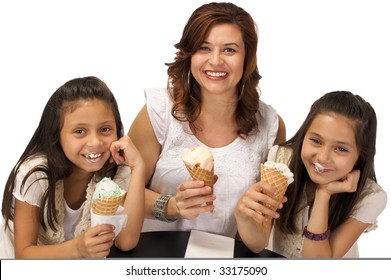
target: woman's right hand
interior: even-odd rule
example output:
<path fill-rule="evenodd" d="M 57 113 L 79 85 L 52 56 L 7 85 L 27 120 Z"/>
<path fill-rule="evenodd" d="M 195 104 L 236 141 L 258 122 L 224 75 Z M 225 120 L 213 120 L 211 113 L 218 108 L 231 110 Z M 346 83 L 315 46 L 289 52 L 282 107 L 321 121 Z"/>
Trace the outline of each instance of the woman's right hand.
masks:
<path fill-rule="evenodd" d="M 176 190 L 176 194 L 170 201 L 172 200 L 175 206 L 174 208 L 177 212 L 176 218 L 180 218 L 187 219 L 191 220 L 197 218 L 201 213 L 208 212 L 212 212 L 214 209 L 214 205 L 207 205 L 207 203 L 212 202 L 217 198 L 213 193 L 213 189 L 209 186 L 205 186 L 203 181 L 187 181 L 182 183 L 178 186 Z"/>
<path fill-rule="evenodd" d="M 78 254 L 83 258 L 102 258 L 108 255 L 113 244 L 113 240 L 115 237 L 114 230 L 114 226 L 109 224 L 102 224 L 88 229 L 76 238 L 76 243 Z"/>

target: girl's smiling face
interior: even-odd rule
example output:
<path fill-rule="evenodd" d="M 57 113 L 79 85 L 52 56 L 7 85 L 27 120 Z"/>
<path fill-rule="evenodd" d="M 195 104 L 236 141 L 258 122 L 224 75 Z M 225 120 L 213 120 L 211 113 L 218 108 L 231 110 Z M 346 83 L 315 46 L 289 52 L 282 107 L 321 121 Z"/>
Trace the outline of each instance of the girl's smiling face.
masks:
<path fill-rule="evenodd" d="M 241 32 L 238 26 L 234 24 L 217 24 L 211 28 L 202 45 L 191 57 L 191 72 L 195 79 L 200 85 L 203 94 L 206 92 L 216 94 L 228 93 L 236 98 L 237 90 L 237 86 L 243 75 L 243 71 L 245 56 L 245 47 Z"/>
<path fill-rule="evenodd" d="M 301 153 L 302 160 L 312 181 L 317 184 L 324 184 L 344 178 L 353 168 L 359 157 L 359 152 L 356 144 L 355 135 L 355 122 L 341 115 L 330 113 L 323 113 L 316 116 L 306 133 L 303 142 Z"/>
<path fill-rule="evenodd" d="M 109 150 L 111 143 L 117 139 L 116 122 L 111 108 L 103 101 L 96 99 L 86 100 L 78 101 L 70 106 L 65 112 L 63 118 L 63 125 L 60 132 L 60 144 L 67 158 L 71 161 L 75 168 L 87 172 L 94 172 L 100 170 L 111 155 Z M 68 109 L 75 105 L 75 109 Z"/>

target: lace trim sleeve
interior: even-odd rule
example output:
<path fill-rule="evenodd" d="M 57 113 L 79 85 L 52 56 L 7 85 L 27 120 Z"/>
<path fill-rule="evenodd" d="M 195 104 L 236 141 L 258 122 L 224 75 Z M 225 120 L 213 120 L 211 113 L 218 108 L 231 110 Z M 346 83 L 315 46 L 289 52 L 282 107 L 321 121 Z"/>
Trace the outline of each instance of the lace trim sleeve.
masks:
<path fill-rule="evenodd" d="M 276 162 L 283 163 L 288 165 L 289 164 L 292 152 L 290 148 L 282 147 L 275 145 L 270 149 L 267 160 L 270 161 Z"/>
<path fill-rule="evenodd" d="M 351 217 L 362 222 L 370 224 L 364 232 L 368 232 L 377 229 L 377 217 L 382 213 L 386 206 L 387 202 L 387 194 L 377 183 L 372 180 L 368 180 L 366 187 L 365 186 L 366 190 L 362 192 L 364 196 L 362 199 L 354 208 L 353 215 L 352 213 Z"/>
<path fill-rule="evenodd" d="M 148 113 L 153 129 L 157 138 L 158 142 L 162 145 L 166 137 L 166 134 L 168 130 L 169 119 L 170 113 L 171 108 L 168 94 L 166 90 L 161 88 L 156 89 L 145 89 L 145 95 Z"/>

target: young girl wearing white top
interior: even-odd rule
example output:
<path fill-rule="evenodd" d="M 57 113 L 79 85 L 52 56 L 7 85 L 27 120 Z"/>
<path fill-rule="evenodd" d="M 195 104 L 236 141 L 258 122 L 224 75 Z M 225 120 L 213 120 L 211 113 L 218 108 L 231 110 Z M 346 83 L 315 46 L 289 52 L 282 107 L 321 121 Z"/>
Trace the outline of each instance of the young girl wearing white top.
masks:
<path fill-rule="evenodd" d="M 289 258 L 324 258 L 359 257 L 357 241 L 361 234 L 377 228 L 377 218 L 386 206 L 387 196 L 384 190 L 377 184 L 374 167 L 377 121 L 375 112 L 369 103 L 359 96 L 345 91 L 338 91 L 325 94 L 314 103 L 306 119 L 295 135 L 285 143 L 271 149 L 268 160 L 288 164 L 294 175 L 294 182 L 289 185 L 282 205 L 269 196 L 274 191 L 271 186 L 262 181 L 250 187 L 238 203 L 235 213 L 238 223 L 239 234 L 248 247 L 254 251 L 260 251 L 267 246 L 271 234 L 271 249 Z M 270 210 L 263 204 L 270 204 L 280 208 L 279 213 Z M 267 231 L 261 226 L 261 222 L 267 222 Z"/>
<path fill-rule="evenodd" d="M 51 96 L 44 109 L 39 125 L 24 152 L 10 174 L 4 192 L 2 207 L 3 223 L 0 234 L 0 258 L 77 258 L 86 257 L 90 258 L 107 256 L 113 243 L 122 250 L 129 250 L 136 246 L 139 239 L 144 213 L 144 189 L 145 166 L 141 156 L 128 136 L 123 136 L 123 129 L 119 111 L 115 98 L 105 83 L 95 77 L 86 77 L 71 80 L 64 84 Z M 110 223 L 91 227 L 91 199 L 97 182 L 104 177 L 111 177 L 123 189 L 128 191 L 122 203 L 124 208 L 122 213 L 128 216 L 127 224 L 114 240 L 114 227 Z"/>

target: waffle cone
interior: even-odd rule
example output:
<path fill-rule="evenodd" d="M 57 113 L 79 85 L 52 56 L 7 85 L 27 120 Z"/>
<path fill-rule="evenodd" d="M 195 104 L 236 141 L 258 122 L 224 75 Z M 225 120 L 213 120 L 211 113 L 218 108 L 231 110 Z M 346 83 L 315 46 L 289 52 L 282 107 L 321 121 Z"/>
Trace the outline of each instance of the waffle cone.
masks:
<path fill-rule="evenodd" d="M 264 165 L 264 164 L 261 164 L 260 169 L 261 176 L 261 180 L 266 182 L 268 183 L 277 189 L 277 194 L 272 196 L 275 200 L 281 201 L 286 191 L 288 186 L 288 182 L 286 177 L 280 172 L 277 169 L 273 168 L 269 168 Z M 265 206 L 274 211 L 278 209 L 269 204 L 264 204 Z M 265 223 L 262 223 L 262 227 L 265 232 L 267 227 Z"/>
<path fill-rule="evenodd" d="M 211 171 L 204 169 L 201 168 L 197 166 L 192 166 L 185 164 L 188 171 L 193 181 L 199 180 L 204 182 L 206 186 L 210 186 L 212 188 L 212 192 L 213 194 L 214 178 L 214 170 L 212 169 Z M 214 203 L 210 202 L 206 204 L 208 205 L 212 205 Z"/>
<path fill-rule="evenodd" d="M 123 195 L 120 196 L 107 198 L 99 198 L 95 200 L 92 204 L 92 212 L 95 214 L 104 216 L 108 216 L 115 215 L 116 212 L 123 198 Z"/>
<path fill-rule="evenodd" d="M 262 163 L 260 168 L 261 176 L 261 180 L 264 181 L 268 183 L 277 189 L 277 194 L 273 196 L 272 197 L 276 200 L 281 201 L 286 191 L 288 186 L 288 182 L 286 177 L 280 172 L 277 169 L 273 168 L 268 168 L 263 164 Z M 276 210 L 276 208 L 273 208 L 271 205 L 267 204 L 266 205 L 269 209 Z"/>

